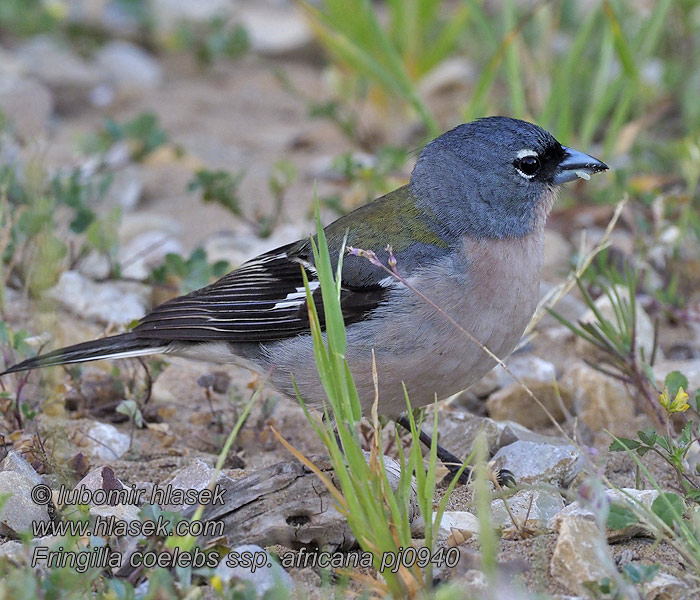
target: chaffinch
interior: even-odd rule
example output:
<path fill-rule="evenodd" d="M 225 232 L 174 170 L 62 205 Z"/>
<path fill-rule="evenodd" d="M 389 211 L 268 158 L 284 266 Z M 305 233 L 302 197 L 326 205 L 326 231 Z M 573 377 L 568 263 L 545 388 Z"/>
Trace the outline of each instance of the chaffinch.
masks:
<path fill-rule="evenodd" d="M 544 226 L 560 184 L 609 168 L 598 159 L 561 145 L 550 133 L 531 123 L 504 117 L 489 117 L 458 126 L 432 141 L 421 152 L 408 184 L 332 222 L 325 230 L 331 254 L 337 258 L 347 231 L 347 246 L 374 251 L 382 262 L 388 261 L 387 246 L 392 246 L 399 273 L 500 358 L 513 350 L 536 307 L 543 256 Z M 308 238 L 281 247 L 254 258 L 211 285 L 155 307 L 131 332 L 71 346 L 29 359 L 8 369 L 5 373 L 61 364 L 164 353 L 218 362 L 244 364 L 269 375 L 272 386 L 293 398 L 292 375 L 306 403 L 319 406 L 325 397 L 315 365 L 301 266 L 306 273 L 315 299 L 320 302 L 320 291 Z M 374 349 L 378 373 L 380 413 L 393 417 L 405 409 L 404 382 L 414 408 L 463 390 L 487 373 L 495 364 L 479 346 L 457 331 L 442 315 L 386 271 L 360 256 L 348 255 L 343 261 L 341 304 L 347 328 L 347 358 L 357 386 L 363 409 L 367 414 L 375 397 L 371 364 Z"/>

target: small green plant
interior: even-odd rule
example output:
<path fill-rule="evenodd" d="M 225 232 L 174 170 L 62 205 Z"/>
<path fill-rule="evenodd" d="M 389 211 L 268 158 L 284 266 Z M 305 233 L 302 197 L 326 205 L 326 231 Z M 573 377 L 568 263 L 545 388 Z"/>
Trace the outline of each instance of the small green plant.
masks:
<path fill-rule="evenodd" d="M 238 188 L 244 175 L 244 172 L 233 173 L 223 170 L 211 170 L 201 169 L 195 172 L 194 178 L 188 183 L 187 190 L 190 192 L 201 191 L 202 200 L 207 203 L 215 203 L 225 208 L 238 218 L 243 216 L 238 192 Z"/>
<path fill-rule="evenodd" d="M 637 319 L 639 314 L 636 302 L 637 276 L 629 267 L 623 276 L 614 270 L 608 270 L 606 278 L 596 277 L 594 281 L 601 288 L 611 307 L 612 314 L 603 314 L 581 280 L 577 278 L 577 283 L 586 304 L 595 316 L 592 321 L 575 325 L 554 311 L 549 311 L 553 316 L 580 338 L 595 346 L 601 354 L 601 364 L 586 360 L 592 367 L 623 382 L 637 391 L 636 397 L 640 399 L 640 407 L 653 419 L 662 426 L 667 422 L 666 414 L 657 401 L 659 391 L 656 386 L 651 367 L 655 361 L 656 338 L 652 350 L 639 346 L 637 335 Z"/>
<path fill-rule="evenodd" d="M 661 568 L 659 564 L 643 565 L 637 565 L 632 563 L 628 563 L 621 568 L 622 575 L 624 580 L 636 586 L 641 586 L 652 581 Z M 615 582 L 611 578 L 607 577 L 597 582 L 587 582 L 583 584 L 594 600 L 623 600 L 626 596 L 625 592 L 619 589 Z"/>
<path fill-rule="evenodd" d="M 168 134 L 159 123 L 157 115 L 151 112 L 143 112 L 122 123 L 118 123 L 110 117 L 106 118 L 99 131 L 83 140 L 82 148 L 86 153 L 100 155 L 105 153 L 117 142 L 123 141 L 128 144 L 132 159 L 138 162 L 143 160 L 150 154 L 168 141 Z"/>
<path fill-rule="evenodd" d="M 271 213 L 264 213 L 258 210 L 252 215 L 248 215 L 243 209 L 238 192 L 239 186 L 244 176 L 243 172 L 234 173 L 224 170 L 215 170 L 201 169 L 196 172 L 194 178 L 188 183 L 187 190 L 191 192 L 200 192 L 203 202 L 218 204 L 249 225 L 259 237 L 266 238 L 272 233 L 282 214 L 283 203 L 287 190 L 295 182 L 297 175 L 296 167 L 290 162 L 282 159 L 273 165 L 268 180 L 268 187 L 273 197 L 274 207 Z"/>
<path fill-rule="evenodd" d="M 700 503 L 700 484 L 697 473 L 688 472 L 686 459 L 691 447 L 700 437 L 697 423 L 691 420 L 686 423 L 679 435 L 672 429 L 670 417 L 675 413 L 683 413 L 689 409 L 687 388 L 688 380 L 681 372 L 673 371 L 667 375 L 658 401 L 668 416 L 666 435 L 658 434 L 653 427 L 637 432 L 638 439 L 621 438 L 614 440 L 610 447 L 610 451 L 634 451 L 640 458 L 652 451 L 673 468 L 679 484 L 687 499 Z M 700 408 L 700 388 L 695 393 L 695 408 Z"/>
<path fill-rule="evenodd" d="M 206 252 L 203 248 L 196 248 L 187 260 L 178 254 L 170 253 L 166 255 L 163 264 L 153 268 L 148 281 L 153 284 L 171 286 L 176 285 L 179 294 L 185 294 L 205 286 L 226 274 L 230 269 L 229 263 L 223 260 L 210 264 L 207 259 Z"/>
<path fill-rule="evenodd" d="M 250 41 L 246 29 L 239 24 L 231 25 L 224 18 L 215 17 L 205 24 L 196 26 L 185 22 L 179 24 L 174 33 L 166 42 L 167 47 L 174 50 L 187 51 L 192 53 L 200 66 L 205 67 L 210 67 L 220 58 L 235 60 L 247 52 L 250 46 Z"/>

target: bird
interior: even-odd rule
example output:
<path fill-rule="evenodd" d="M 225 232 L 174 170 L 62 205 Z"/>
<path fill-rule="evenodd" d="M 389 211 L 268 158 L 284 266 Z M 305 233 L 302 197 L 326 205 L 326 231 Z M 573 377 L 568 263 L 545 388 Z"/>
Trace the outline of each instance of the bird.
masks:
<path fill-rule="evenodd" d="M 340 301 L 347 332 L 346 358 L 358 391 L 363 414 L 369 414 L 376 394 L 372 366 L 376 360 L 379 414 L 396 417 L 406 410 L 404 385 L 414 409 L 468 388 L 496 365 L 475 341 L 461 334 L 447 318 L 413 291 L 418 290 L 499 358 L 513 351 L 537 305 L 542 264 L 545 224 L 561 184 L 607 170 L 608 166 L 596 158 L 559 143 L 550 133 L 530 122 L 496 115 L 460 125 L 429 142 L 420 153 L 407 184 L 333 221 L 324 230 L 335 269 L 343 245 L 374 252 L 381 263 L 394 260 L 403 282 L 360 255 L 343 256 Z M 315 363 L 303 274 L 307 277 L 313 301 L 321 309 L 321 294 L 310 238 L 293 242 L 255 257 L 208 286 L 154 307 L 131 331 L 58 349 L 11 366 L 2 375 L 40 367 L 163 353 L 222 363 L 235 363 L 268 375 L 268 384 L 287 396 L 296 397 L 295 385 L 306 404 L 322 407 L 325 397 Z"/>

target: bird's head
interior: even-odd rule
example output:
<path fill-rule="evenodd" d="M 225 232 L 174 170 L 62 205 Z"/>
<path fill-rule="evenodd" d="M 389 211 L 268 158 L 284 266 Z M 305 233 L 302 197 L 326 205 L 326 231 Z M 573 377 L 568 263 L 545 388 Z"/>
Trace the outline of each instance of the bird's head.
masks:
<path fill-rule="evenodd" d="M 590 175 L 608 169 L 606 164 L 593 157 L 562 145 L 547 131 L 529 122 L 505 117 L 489 117 L 459 126 L 435 139 L 422 150 L 412 175 L 411 186 L 418 200 L 436 213 L 441 220 L 448 220 L 450 229 L 480 237 L 500 238 L 525 236 L 542 224 L 556 196 L 556 189 L 560 184 L 580 178 L 588 179 Z"/>

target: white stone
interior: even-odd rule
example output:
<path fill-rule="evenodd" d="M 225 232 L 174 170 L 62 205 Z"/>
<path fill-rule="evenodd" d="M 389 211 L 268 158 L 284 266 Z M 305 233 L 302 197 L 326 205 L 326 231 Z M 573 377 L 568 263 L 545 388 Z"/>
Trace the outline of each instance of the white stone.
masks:
<path fill-rule="evenodd" d="M 609 574 L 606 564 L 615 565 L 608 556 L 607 546 L 600 535 L 596 524 L 586 519 L 574 517 L 566 517 L 561 521 L 559 533 L 550 565 L 551 576 L 571 592 L 578 593 L 585 593 L 584 583 L 591 581 L 599 581 Z"/>
<path fill-rule="evenodd" d="M 50 91 L 38 81 L 28 78 L 10 75 L 4 75 L 0 73 L 0 110 L 8 120 L 10 129 L 19 137 L 26 141 L 43 135 L 53 110 L 53 98 Z"/>
<path fill-rule="evenodd" d="M 300 50 L 310 44 L 313 39 L 313 34 L 306 20 L 294 6 L 288 9 L 262 6 L 259 2 L 257 5 L 250 5 L 241 10 L 241 19 L 249 37 L 252 50 L 260 54 L 270 56 L 280 56 Z"/>
<path fill-rule="evenodd" d="M 438 540 L 445 540 L 452 535 L 453 530 L 457 530 L 463 534 L 465 533 L 473 535 L 478 535 L 479 529 L 479 522 L 477 517 L 472 513 L 465 511 L 444 511 L 437 533 Z M 435 519 L 435 513 L 433 513 L 433 522 Z"/>
<path fill-rule="evenodd" d="M 90 64 L 72 51 L 69 47 L 63 45 L 50 36 L 46 35 L 41 35 L 28 40 L 17 47 L 15 55 L 27 74 L 34 76 L 42 81 L 52 89 L 58 107 L 65 111 L 74 111 L 77 105 L 88 100 L 91 91 L 104 81 L 103 77 L 98 68 Z"/>
<path fill-rule="evenodd" d="M 146 312 L 146 308 L 142 296 L 136 293 L 124 293 L 116 284 L 107 282 L 101 283 L 93 282 L 76 271 L 67 271 L 62 273 L 58 282 L 55 286 L 46 292 L 47 296 L 55 300 L 73 313 L 87 319 L 95 320 L 104 324 L 124 324 L 143 317 Z"/>
<path fill-rule="evenodd" d="M 525 527 L 540 530 L 548 528 L 548 523 L 554 515 L 559 514 L 564 507 L 564 501 L 561 495 L 555 492 L 540 490 L 521 490 L 509 498 L 492 500 L 491 505 L 492 522 L 496 525 L 508 528 L 515 527 Z M 507 503 L 510 513 L 506 508 L 505 503 Z"/>
<path fill-rule="evenodd" d="M 128 451 L 130 444 L 130 437 L 116 429 L 113 425 L 105 423 L 97 422 L 90 427 L 88 434 L 88 446 L 90 455 L 94 458 L 104 461 L 112 461 L 119 458 Z"/>
<path fill-rule="evenodd" d="M 139 47 L 131 43 L 120 41 L 110 41 L 98 51 L 95 57 L 96 64 L 107 74 L 110 83 L 116 87 L 118 95 L 124 97 L 132 97 L 157 88 L 162 84 L 163 78 L 162 70 L 155 58 Z"/>
<path fill-rule="evenodd" d="M 0 471 L 0 496 L 8 495 L 3 504 L 0 513 L 0 535 L 18 539 L 22 532 L 31 531 L 32 523 L 37 522 L 49 522 L 49 516 L 46 504 L 38 504 L 33 500 L 32 493 L 33 488 L 37 485 L 33 478 L 25 476 L 23 472 L 13 471 Z"/>
<path fill-rule="evenodd" d="M 169 31 L 182 22 L 197 23 L 206 23 L 217 17 L 225 18 L 230 16 L 236 4 L 231 0 L 150 0 L 149 3 L 157 28 Z"/>
<path fill-rule="evenodd" d="M 249 582 L 253 584 L 257 593 L 257 597 L 261 597 L 269 590 L 275 587 L 290 589 L 295 585 L 291 577 L 262 547 L 252 544 L 245 544 L 232 549 L 217 566 L 215 572 L 224 582 L 228 583 L 235 579 Z M 237 566 L 228 566 L 228 555 L 240 556 L 244 553 L 249 553 L 245 558 L 253 559 L 266 555 L 266 559 L 262 561 L 262 566 L 255 567 Z"/>
<path fill-rule="evenodd" d="M 534 483 L 538 482 L 567 487 L 578 473 L 583 470 L 583 461 L 577 449 L 571 445 L 553 445 L 544 443 L 519 440 L 500 449 L 493 458 L 492 462 L 496 468 L 511 470 L 517 483 Z"/>
<path fill-rule="evenodd" d="M 614 502 L 632 509 L 637 508 L 634 513 L 639 513 L 639 504 L 651 511 L 652 502 L 658 497 L 658 490 L 638 490 L 634 488 L 621 488 L 620 490 L 614 489 L 605 489 L 605 495 L 610 503 Z M 578 501 L 574 501 L 548 520 L 548 529 L 557 530 L 565 518 L 579 518 L 586 519 L 592 522 L 596 520 L 596 515 L 592 510 Z M 607 529 L 606 534 L 609 542 L 617 542 L 634 537 L 653 535 L 654 528 L 644 523 L 643 519 L 639 522 L 618 530 Z"/>

